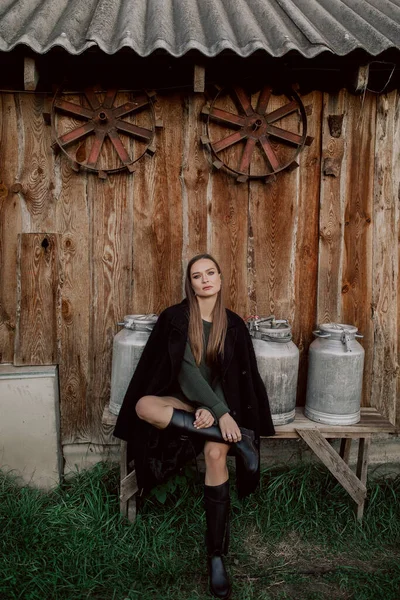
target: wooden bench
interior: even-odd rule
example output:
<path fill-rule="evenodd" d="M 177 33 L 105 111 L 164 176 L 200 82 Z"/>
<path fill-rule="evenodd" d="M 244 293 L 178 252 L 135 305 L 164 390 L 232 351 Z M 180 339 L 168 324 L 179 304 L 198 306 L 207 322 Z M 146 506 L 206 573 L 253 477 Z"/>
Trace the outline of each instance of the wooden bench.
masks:
<path fill-rule="evenodd" d="M 304 416 L 304 409 L 299 407 L 296 411 L 295 421 L 286 425 L 276 426 L 276 436 L 262 439 L 303 439 L 312 451 L 330 471 L 355 502 L 357 507 L 357 519 L 362 520 L 367 492 L 366 486 L 367 478 L 370 442 L 373 435 L 396 432 L 395 427 L 374 408 L 361 408 L 361 421 L 354 425 L 326 425 L 313 422 Z M 138 490 L 135 472 L 127 463 L 127 443 L 121 442 L 121 467 L 120 500 L 121 513 L 133 522 L 136 516 L 136 500 L 135 496 Z M 358 440 L 358 458 L 355 474 L 348 465 L 351 446 L 353 438 Z M 110 413 L 106 405 L 103 415 L 103 425 L 115 427 L 116 416 Z M 335 450 L 326 439 L 341 439 L 339 453 Z"/>

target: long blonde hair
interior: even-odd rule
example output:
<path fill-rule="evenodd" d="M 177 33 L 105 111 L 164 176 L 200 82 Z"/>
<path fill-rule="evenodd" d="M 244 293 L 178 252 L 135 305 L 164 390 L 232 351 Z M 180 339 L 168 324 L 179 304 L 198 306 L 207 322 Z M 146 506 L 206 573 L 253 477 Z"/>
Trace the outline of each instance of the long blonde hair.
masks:
<path fill-rule="evenodd" d="M 218 263 L 211 255 L 205 253 L 194 256 L 189 262 L 186 270 L 185 287 L 185 291 L 189 309 L 189 325 L 188 334 L 190 346 L 197 365 L 201 363 L 203 352 L 203 327 L 199 305 L 192 287 L 191 280 L 191 268 L 194 263 L 202 259 L 209 259 L 214 263 L 219 274 L 221 275 L 221 270 Z M 223 356 L 225 340 L 227 328 L 227 317 L 223 297 L 222 285 L 221 287 L 213 310 L 213 323 L 206 350 L 206 361 L 208 365 L 217 364 L 218 355 Z"/>

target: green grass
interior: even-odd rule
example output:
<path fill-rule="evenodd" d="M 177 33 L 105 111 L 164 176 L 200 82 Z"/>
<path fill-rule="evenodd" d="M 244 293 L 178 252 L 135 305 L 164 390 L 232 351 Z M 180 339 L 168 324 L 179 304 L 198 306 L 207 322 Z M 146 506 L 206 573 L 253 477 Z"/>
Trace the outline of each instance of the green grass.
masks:
<path fill-rule="evenodd" d="M 0 475 L 0 600 L 205 600 L 208 596 L 203 542 L 205 522 L 202 504 L 202 483 L 197 479 L 178 479 L 162 505 L 154 494 L 145 500 L 135 523 L 131 525 L 119 515 L 117 469 L 100 463 L 92 470 L 78 474 L 70 481 L 51 493 L 45 494 L 27 487 L 19 487 L 13 478 L 4 474 Z M 238 501 L 232 487 L 232 542 L 227 563 L 234 582 L 233 600 L 334 599 L 377 600 L 400 600 L 400 478 L 375 480 L 369 487 L 369 498 L 362 526 L 356 521 L 351 500 L 323 467 L 306 465 L 297 467 L 264 471 L 260 491 L 242 502 Z"/>

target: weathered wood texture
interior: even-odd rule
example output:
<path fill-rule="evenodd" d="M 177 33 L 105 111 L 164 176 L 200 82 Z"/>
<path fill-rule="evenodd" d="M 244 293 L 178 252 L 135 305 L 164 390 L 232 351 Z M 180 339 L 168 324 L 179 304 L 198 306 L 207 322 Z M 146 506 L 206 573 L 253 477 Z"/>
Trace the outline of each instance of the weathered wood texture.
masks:
<path fill-rule="evenodd" d="M 0 94 L 0 269 L 0 361 L 11 362 L 23 363 L 49 360 L 59 363 L 61 396 L 62 436 L 64 444 L 110 441 L 110 428 L 101 426 L 102 407 L 109 401 L 112 342 L 122 315 L 135 312 L 157 312 L 182 298 L 185 266 L 192 255 L 206 251 L 213 252 L 222 264 L 227 305 L 241 315 L 274 313 L 277 318 L 288 318 L 301 353 L 297 404 L 305 404 L 307 352 L 317 322 L 340 321 L 356 324 L 364 335 L 366 354 L 363 404 L 377 407 L 393 421 L 399 417 L 400 381 L 398 363 L 400 344 L 397 329 L 400 321 L 399 234 L 400 127 L 398 94 L 355 96 L 343 91 L 331 95 L 314 92 L 303 98 L 308 120 L 308 132 L 315 140 L 299 157 L 300 169 L 278 175 L 275 182 L 248 181 L 243 184 L 211 166 L 210 156 L 199 140 L 205 129 L 201 117 L 204 95 L 186 92 L 158 95 L 156 115 L 165 125 L 157 134 L 155 156 L 145 156 L 136 166 L 136 174 L 120 173 L 104 181 L 84 172 L 75 173 L 65 155 L 53 156 L 50 130 L 43 120 L 44 98 L 30 94 Z M 24 242 L 21 276 L 29 297 L 21 296 L 17 334 L 17 241 L 20 234 L 34 234 L 38 244 Z M 47 232 L 55 232 L 57 258 L 50 268 L 41 255 L 32 253 Z M 19 332 L 34 330 L 37 340 L 47 339 L 46 347 L 31 345 Z M 240 161 L 243 143 L 231 147 L 228 155 Z M 45 314 L 34 308 L 38 298 L 46 299 Z M 295 113 L 285 118 L 292 128 L 298 127 Z M 257 154 L 252 169 L 260 168 L 262 155 Z M 50 295 L 57 286 L 62 286 L 62 297 Z M 282 106 L 286 99 L 273 97 L 276 107 Z M 40 277 L 34 281 L 35 268 Z"/>
<path fill-rule="evenodd" d="M 59 362 L 60 327 L 60 317 L 62 269 L 60 261 L 60 236 L 56 234 L 28 234 L 24 233 L 19 235 L 19 240 L 17 264 L 18 284 L 14 362 L 15 366 L 26 365 L 42 365 L 55 364 Z"/>
<path fill-rule="evenodd" d="M 223 170 L 217 171 L 215 168 L 210 176 L 211 196 L 208 206 L 210 219 L 209 236 L 209 250 L 218 258 L 223 274 L 225 301 L 233 310 L 244 316 L 249 315 L 247 285 L 247 262 L 248 214 L 248 203 L 249 193 L 248 184 L 237 184 L 235 179 Z M 222 152 L 224 156 L 229 156 L 233 164 L 239 165 L 242 149 L 241 144 L 237 144 Z M 223 109 L 234 112 L 234 106 L 232 98 L 223 98 L 219 106 Z M 224 138 L 230 131 L 220 126 L 215 126 L 215 132 L 214 141 Z"/>
<path fill-rule="evenodd" d="M 182 95 L 175 94 L 167 97 L 159 97 L 156 106 L 156 117 L 162 119 L 165 125 L 157 137 L 157 151 L 153 157 L 145 156 L 134 177 L 133 190 L 134 197 L 133 232 L 133 292 L 131 306 L 133 311 L 141 313 L 159 312 L 172 303 L 178 302 L 181 298 L 182 264 L 182 208 L 180 179 L 183 147 L 182 125 L 184 121 L 184 103 Z"/>
<path fill-rule="evenodd" d="M 183 238 L 182 243 L 182 255 L 183 263 L 187 264 L 191 257 L 197 254 L 206 252 L 210 250 L 209 246 L 208 235 L 209 214 L 211 210 L 211 180 L 212 176 L 208 161 L 208 156 L 200 141 L 203 131 L 203 122 L 201 118 L 201 110 L 204 105 L 204 97 L 199 95 L 191 95 L 185 99 L 184 108 L 182 162 L 180 175 L 181 185 Z M 182 291 L 184 283 L 183 276 Z"/>
<path fill-rule="evenodd" d="M 308 347 L 313 340 L 312 333 L 316 320 L 317 294 L 319 211 L 319 204 L 321 176 L 321 134 L 322 92 L 313 92 L 303 98 L 308 120 L 308 134 L 314 138 L 313 143 L 304 150 L 299 171 L 297 219 L 296 232 L 296 244 L 294 248 L 294 303 L 295 313 L 292 320 L 293 330 L 293 335 L 300 352 L 298 387 L 298 393 L 299 401 L 304 402 L 306 391 L 308 360 Z"/>
<path fill-rule="evenodd" d="M 61 155 L 56 162 L 55 176 L 59 190 L 56 212 L 56 224 L 62 235 L 61 249 L 64 277 L 62 292 L 61 321 L 61 354 L 59 366 L 60 387 L 62 391 L 61 414 L 62 438 L 72 443 L 75 439 L 90 439 L 87 433 L 90 429 L 86 408 L 87 404 L 89 357 L 93 348 L 89 334 L 89 317 L 91 310 L 89 293 L 92 267 L 89 252 L 90 235 L 89 230 L 89 221 L 90 217 L 87 200 L 87 176 L 83 173 L 78 176 L 72 169 L 69 161 L 61 160 Z"/>
<path fill-rule="evenodd" d="M 17 281 L 16 271 L 17 259 L 17 250 L 18 234 L 21 230 L 21 209 L 18 194 L 12 190 L 18 171 L 19 160 L 18 151 L 18 119 L 16 99 L 13 94 L 0 94 L 0 362 L 13 362 L 16 315 Z"/>
<path fill-rule="evenodd" d="M 331 132 L 330 124 L 334 118 L 339 119 L 344 117 L 347 92 L 343 90 L 338 94 L 324 94 L 322 118 L 322 173 L 320 193 L 320 204 L 319 231 L 320 239 L 319 252 L 317 322 L 341 322 L 341 289 L 344 236 L 344 209 L 345 197 L 341 190 L 341 186 L 343 175 L 343 159 L 345 147 L 346 134 L 343 125 L 340 132 L 336 130 Z"/>
<path fill-rule="evenodd" d="M 124 174 L 118 174 L 105 181 L 91 176 L 88 181 L 88 191 L 90 222 L 89 261 L 91 266 L 90 281 L 89 304 L 91 308 L 89 316 L 89 340 L 92 345 L 89 357 L 89 373 L 86 412 L 88 423 L 100 423 L 103 405 L 110 399 L 110 379 L 113 337 L 117 331 L 117 324 L 129 311 L 132 287 L 132 216 L 133 208 L 132 179 Z"/>
<path fill-rule="evenodd" d="M 363 389 L 363 404 L 368 406 L 371 390 L 371 380 L 374 340 L 370 306 L 364 299 L 371 298 L 372 286 L 372 228 L 374 164 L 374 148 L 376 107 L 375 96 L 353 96 L 347 93 L 346 124 L 346 144 L 344 160 L 344 196 L 345 213 L 344 218 L 344 249 L 341 288 L 342 300 L 342 321 L 356 325 L 364 337 L 363 345 L 365 349 L 365 375 Z"/>
<path fill-rule="evenodd" d="M 372 274 L 372 294 L 371 305 L 374 329 L 374 348 L 372 370 L 372 388 L 371 397 L 375 405 L 394 422 L 396 416 L 396 407 L 397 381 L 399 366 L 398 342 L 398 259 L 399 221 L 399 198 L 398 194 L 400 177 L 399 144 L 400 127 L 399 118 L 399 95 L 395 91 L 390 94 L 378 96 L 375 148 L 374 217 L 374 235 Z"/>

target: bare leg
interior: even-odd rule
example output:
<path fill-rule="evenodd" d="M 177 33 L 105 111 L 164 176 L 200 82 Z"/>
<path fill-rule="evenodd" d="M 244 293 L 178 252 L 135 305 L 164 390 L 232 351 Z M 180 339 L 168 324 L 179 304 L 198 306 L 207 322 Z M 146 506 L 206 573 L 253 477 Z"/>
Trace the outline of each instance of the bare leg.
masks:
<path fill-rule="evenodd" d="M 171 419 L 174 408 L 184 410 L 187 412 L 195 412 L 195 408 L 190 405 L 185 403 L 178 399 L 170 396 L 161 397 L 148 395 L 140 398 L 136 406 L 136 412 L 139 418 L 149 423 L 159 429 L 163 429 L 167 427 Z"/>
<path fill-rule="evenodd" d="M 205 484 L 209 486 L 217 486 L 223 484 L 228 480 L 228 472 L 226 460 L 230 445 L 211 441 L 206 441 L 204 449 L 204 453 L 206 466 Z"/>

